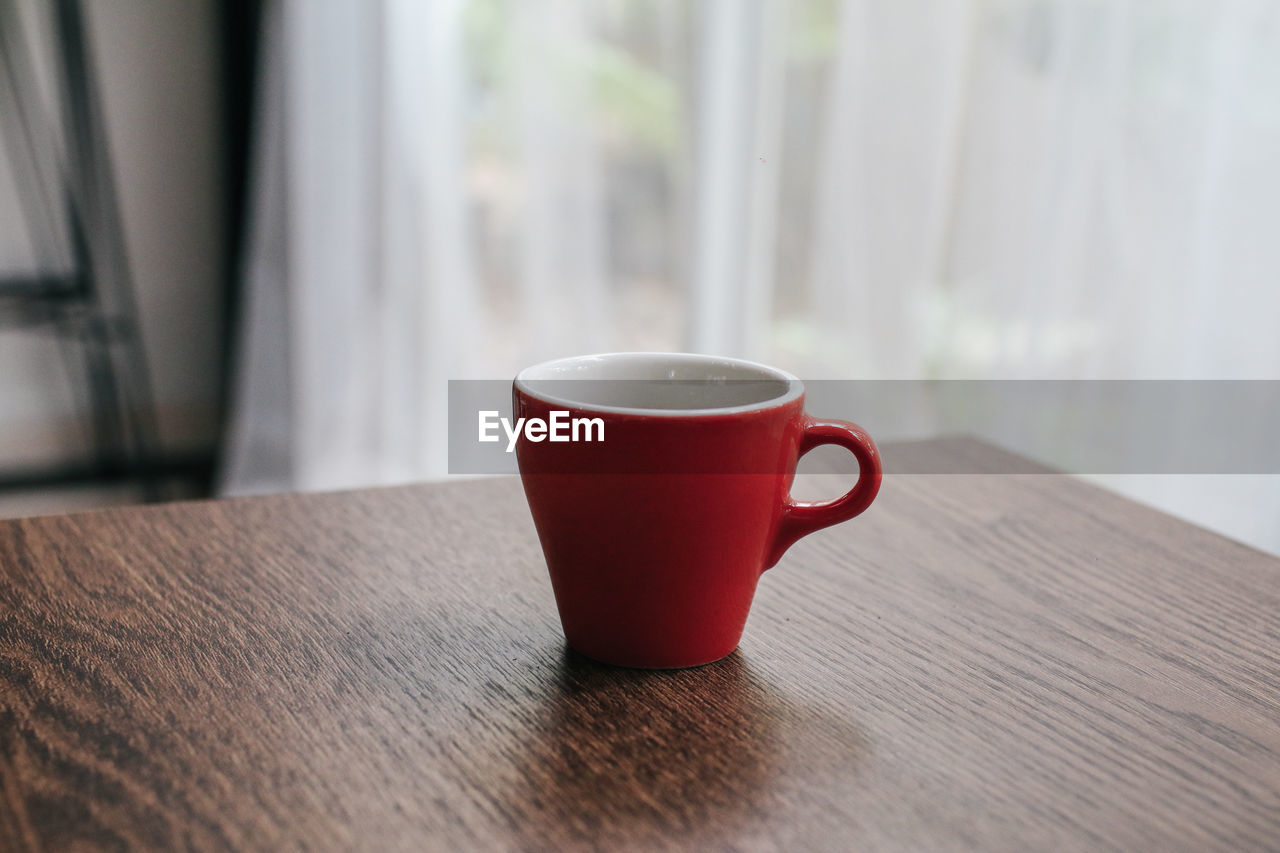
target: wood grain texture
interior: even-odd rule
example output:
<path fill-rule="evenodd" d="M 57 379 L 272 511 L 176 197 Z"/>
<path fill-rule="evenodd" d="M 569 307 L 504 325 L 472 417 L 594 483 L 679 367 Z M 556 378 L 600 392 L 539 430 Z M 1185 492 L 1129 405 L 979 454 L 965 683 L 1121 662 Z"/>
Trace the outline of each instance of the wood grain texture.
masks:
<path fill-rule="evenodd" d="M 523 494 L 514 480 L 181 504 L 0 523 L 0 849 L 636 849 L 667 848 L 931 850 L 969 849 L 1218 850 L 1280 849 L 1280 561 L 1063 476 L 902 475 L 887 477 L 877 505 L 855 522 L 802 539 L 763 579 L 740 651 L 703 669 L 652 673 L 604 668 L 566 653 Z M 920 446 L 923 453 L 984 456 L 999 468 L 1000 455 L 963 441 Z"/>

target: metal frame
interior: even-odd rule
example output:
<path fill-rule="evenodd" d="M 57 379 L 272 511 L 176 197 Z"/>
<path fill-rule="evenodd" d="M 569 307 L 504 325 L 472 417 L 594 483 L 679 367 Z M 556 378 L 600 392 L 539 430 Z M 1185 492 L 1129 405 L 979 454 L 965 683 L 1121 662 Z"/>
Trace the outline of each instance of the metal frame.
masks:
<path fill-rule="evenodd" d="M 33 53 L 22 31 L 16 0 L 0 0 L 0 132 L 4 132 L 40 272 L 0 279 L 0 328 L 24 327 L 56 335 L 72 373 L 82 376 L 80 392 L 89 412 L 92 459 L 35 470 L 0 472 L 0 489 L 136 481 L 149 501 L 162 498 L 162 484 L 175 478 L 208 482 L 213 464 L 202 457 L 165 458 L 161 453 L 151 384 L 140 332 L 98 90 L 88 55 L 80 0 L 52 0 L 54 87 L 60 124 L 54 122 L 41 102 Z"/>

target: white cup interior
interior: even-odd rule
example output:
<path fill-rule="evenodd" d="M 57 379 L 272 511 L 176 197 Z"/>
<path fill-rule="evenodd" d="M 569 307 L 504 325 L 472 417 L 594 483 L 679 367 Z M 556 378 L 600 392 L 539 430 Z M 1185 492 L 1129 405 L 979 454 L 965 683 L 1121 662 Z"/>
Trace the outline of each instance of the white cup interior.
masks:
<path fill-rule="evenodd" d="M 614 353 L 561 359 L 526 368 L 516 376 L 516 386 L 528 394 L 549 403 L 577 409 L 650 415 L 690 416 L 700 414 L 724 414 L 775 407 L 794 400 L 804 391 L 799 380 L 787 372 L 748 361 L 714 356 L 674 353 Z"/>

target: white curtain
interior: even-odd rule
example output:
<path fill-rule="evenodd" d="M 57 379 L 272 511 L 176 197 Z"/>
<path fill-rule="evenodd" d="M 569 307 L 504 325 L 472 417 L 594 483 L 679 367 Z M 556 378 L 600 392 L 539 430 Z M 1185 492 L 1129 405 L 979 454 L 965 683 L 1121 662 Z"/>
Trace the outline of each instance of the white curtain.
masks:
<path fill-rule="evenodd" d="M 1280 5 L 1269 2 L 1174 0 L 705 0 L 690 4 L 652 0 L 282 0 L 271 6 L 259 130 L 257 218 L 249 261 L 238 398 L 225 483 L 227 492 L 331 488 L 437 477 L 444 473 L 446 380 L 509 377 L 521 366 L 550 357 L 601 350 L 682 349 L 750 356 L 813 378 L 1280 378 L 1280 242 L 1272 233 L 1280 213 Z M 1280 515 L 1280 491 L 1271 480 L 1248 481 L 1249 506 L 1268 530 Z"/>

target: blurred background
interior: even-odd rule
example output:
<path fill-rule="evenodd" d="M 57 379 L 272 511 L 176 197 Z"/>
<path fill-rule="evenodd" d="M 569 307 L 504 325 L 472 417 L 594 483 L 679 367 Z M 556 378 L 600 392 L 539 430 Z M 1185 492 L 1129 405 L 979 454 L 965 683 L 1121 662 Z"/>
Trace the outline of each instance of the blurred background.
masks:
<path fill-rule="evenodd" d="M 1280 379 L 1280 3 L 1230 0 L 532 0 L 0 0 L 0 515 L 20 515 L 175 497 L 339 488 L 445 477 L 446 381 L 506 377 L 537 360 L 598 350 L 685 350 L 751 357 L 811 379 Z M 1144 501 L 1280 554 L 1280 477 L 1259 475 L 1109 476 L 1094 479 Z"/>

